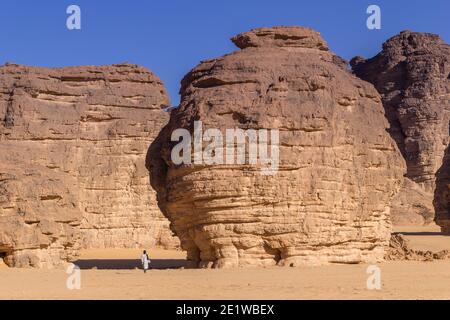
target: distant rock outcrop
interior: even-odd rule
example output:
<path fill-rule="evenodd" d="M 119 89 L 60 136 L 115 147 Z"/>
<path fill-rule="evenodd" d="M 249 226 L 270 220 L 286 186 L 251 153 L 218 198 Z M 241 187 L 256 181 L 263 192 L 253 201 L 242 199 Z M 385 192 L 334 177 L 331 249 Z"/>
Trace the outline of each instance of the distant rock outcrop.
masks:
<path fill-rule="evenodd" d="M 75 257 L 80 246 L 81 235 L 79 229 L 81 221 L 80 211 L 78 205 L 78 191 L 76 179 L 64 173 L 53 170 L 47 167 L 27 162 L 25 150 L 19 152 L 23 158 L 5 159 L 5 153 L 19 151 L 4 148 L 3 141 L 0 141 L 1 150 L 0 161 L 0 260 L 2 257 L 7 265 L 18 267 L 46 267 L 51 268 Z"/>
<path fill-rule="evenodd" d="M 351 63 L 355 74 L 361 78 L 374 84 L 381 95 L 387 118 L 390 123 L 389 132 L 395 140 L 407 163 L 407 170 L 403 188 L 393 203 L 392 216 L 395 224 L 425 224 L 433 221 L 435 215 L 432 202 L 435 188 L 435 174 L 441 166 L 444 153 L 449 141 L 450 99 L 450 46 L 444 43 L 440 37 L 433 34 L 404 31 L 390 39 L 383 44 L 383 50 L 373 58 L 366 60 L 359 57 L 352 59 Z"/>
<path fill-rule="evenodd" d="M 167 121 L 168 115 L 161 110 L 169 101 L 163 85 L 157 77 L 144 68 L 129 64 L 97 67 L 40 68 L 10 64 L 0 67 L 0 254 L 10 266 L 51 267 L 73 258 L 80 247 L 131 247 L 156 244 L 176 246 L 177 240 L 171 236 L 167 221 L 159 212 L 154 194 L 148 184 L 148 175 L 143 163 L 148 145 Z"/>
<path fill-rule="evenodd" d="M 242 50 L 202 63 L 186 75 L 182 82 L 180 107 L 172 111 L 170 121 L 151 146 L 146 165 L 151 172 L 151 182 L 158 194 L 158 203 L 165 216 L 171 221 L 171 228 L 179 238 L 193 265 L 203 267 L 229 267 L 253 265 L 280 265 L 321 264 L 333 262 L 352 263 L 382 260 L 390 238 L 390 205 L 400 186 L 405 168 L 404 161 L 393 140 L 386 131 L 388 127 L 380 97 L 372 85 L 357 78 L 347 71 L 345 62 L 330 51 L 318 32 L 297 26 L 256 29 L 236 36 L 233 40 Z M 260 167 L 248 164 L 175 164 L 171 158 L 172 147 L 177 143 L 170 140 L 174 129 L 184 128 L 193 133 L 195 121 L 202 121 L 203 130 L 217 128 L 225 136 L 226 129 L 279 129 L 279 171 L 272 175 L 261 174 Z M 248 147 L 245 152 L 248 160 L 249 152 Z"/>
<path fill-rule="evenodd" d="M 445 152 L 443 163 L 441 167 L 438 171 L 436 175 L 437 176 L 436 183 L 436 188 L 434 200 L 434 204 L 436 212 L 436 223 L 441 226 L 442 233 L 450 234 L 450 146 L 448 146 Z"/>

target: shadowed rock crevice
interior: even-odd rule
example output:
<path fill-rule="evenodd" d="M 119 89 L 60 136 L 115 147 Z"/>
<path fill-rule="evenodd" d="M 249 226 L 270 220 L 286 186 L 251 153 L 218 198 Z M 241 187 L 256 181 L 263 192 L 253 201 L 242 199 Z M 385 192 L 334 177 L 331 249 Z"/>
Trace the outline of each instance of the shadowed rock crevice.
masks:
<path fill-rule="evenodd" d="M 0 249 L 0 263 L 2 263 L 2 262 L 6 264 L 6 257 L 10 255 L 10 250 Z"/>

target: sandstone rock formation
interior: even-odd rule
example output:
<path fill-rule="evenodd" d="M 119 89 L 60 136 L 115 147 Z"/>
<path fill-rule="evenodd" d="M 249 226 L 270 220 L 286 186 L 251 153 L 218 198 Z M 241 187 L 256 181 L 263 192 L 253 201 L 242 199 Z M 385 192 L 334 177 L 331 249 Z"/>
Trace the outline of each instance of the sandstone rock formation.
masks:
<path fill-rule="evenodd" d="M 129 247 L 158 244 L 175 245 L 177 240 L 172 238 L 167 221 L 161 214 L 156 204 L 155 196 L 148 184 L 148 175 L 143 163 L 148 145 L 167 121 L 168 116 L 161 108 L 169 102 L 161 80 L 144 68 L 129 64 L 100 67 L 39 68 L 16 65 L 7 65 L 0 68 L 0 253 L 4 257 L 7 264 L 13 266 L 51 267 L 74 257 L 78 247 Z"/>
<path fill-rule="evenodd" d="M 193 266 L 208 267 L 229 267 L 253 265 L 277 265 L 321 264 L 333 262 L 350 263 L 381 260 L 390 238 L 390 203 L 400 186 L 405 169 L 402 157 L 386 130 L 388 126 L 379 95 L 372 85 L 357 78 L 346 70 L 344 61 L 332 53 L 316 31 L 300 27 L 277 27 L 253 30 L 239 35 L 232 39 L 241 50 L 216 59 L 205 61 L 188 73 L 182 81 L 180 106 L 171 112 L 169 123 L 150 147 L 146 165 L 151 172 L 151 182 L 158 194 L 158 203 L 165 216 L 171 221 L 171 228 L 179 238 Z M 170 140 L 174 129 L 183 128 L 193 132 L 196 120 L 203 122 L 203 132 L 215 127 L 225 136 L 226 129 L 279 129 L 279 171 L 272 175 L 261 174 L 260 166 L 245 164 L 191 163 L 175 164 L 170 154 L 177 143 Z M 233 141 L 227 148 L 237 147 Z M 211 142 L 203 141 L 203 148 Z M 249 148 L 245 151 L 248 160 Z"/>
<path fill-rule="evenodd" d="M 434 200 L 434 204 L 436 212 L 436 217 L 435 222 L 440 226 L 443 233 L 450 234 L 450 146 L 448 146 L 445 152 L 443 163 L 441 167 L 438 171 L 436 175 L 436 188 Z"/>
<path fill-rule="evenodd" d="M 383 43 L 383 50 L 373 58 L 366 60 L 359 57 L 354 58 L 351 62 L 355 74 L 361 78 L 374 84 L 381 95 L 386 112 L 386 116 L 390 123 L 390 133 L 396 142 L 407 163 L 407 171 L 403 188 L 393 205 L 392 213 L 394 224 L 423 224 L 433 221 L 434 211 L 432 203 L 435 186 L 435 173 L 441 167 L 444 151 L 449 141 L 450 99 L 450 48 L 438 35 L 405 31 Z"/>
<path fill-rule="evenodd" d="M 6 150 L 1 140 L 0 143 L 2 152 L 0 166 L 0 260 L 2 257 L 8 266 L 25 267 L 29 266 L 50 268 L 75 257 L 80 246 L 80 236 L 79 227 L 81 220 L 80 212 L 77 206 L 78 192 L 76 180 L 72 177 L 44 166 L 32 164 L 19 158 L 12 160 L 4 158 L 6 152 L 13 152 L 17 150 Z M 20 150 L 22 157 L 27 155 Z"/>

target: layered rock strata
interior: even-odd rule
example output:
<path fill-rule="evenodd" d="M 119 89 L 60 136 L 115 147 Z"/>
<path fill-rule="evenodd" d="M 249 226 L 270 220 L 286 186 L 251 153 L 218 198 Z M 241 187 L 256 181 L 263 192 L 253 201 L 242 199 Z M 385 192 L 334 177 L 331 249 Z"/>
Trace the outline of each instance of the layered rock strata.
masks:
<path fill-rule="evenodd" d="M 436 188 L 434 198 L 434 205 L 436 212 L 436 222 L 441 228 L 442 232 L 446 234 L 450 234 L 450 145 L 446 150 L 444 157 L 443 163 L 441 167 L 438 171 L 436 175 Z"/>
<path fill-rule="evenodd" d="M 387 118 L 390 124 L 389 132 L 396 142 L 406 161 L 407 169 L 403 188 L 394 202 L 392 215 L 394 223 L 403 225 L 414 224 L 426 224 L 433 221 L 435 214 L 432 201 L 435 189 L 435 175 L 443 162 L 444 151 L 449 142 L 450 100 L 450 46 L 443 41 L 439 36 L 433 34 L 404 31 L 385 42 L 382 51 L 373 58 L 365 60 L 359 57 L 354 58 L 351 62 L 355 74 L 361 78 L 374 84 L 381 95 Z"/>
<path fill-rule="evenodd" d="M 156 245 L 176 245 L 177 240 L 172 237 L 166 220 L 158 210 L 154 193 L 149 186 L 147 173 L 144 164 L 148 145 L 166 123 L 168 116 L 161 108 L 168 104 L 168 98 L 163 85 L 159 79 L 145 68 L 130 64 L 96 67 L 38 68 L 10 64 L 0 68 L 0 252 L 9 266 L 54 266 L 73 258 L 79 247 L 130 247 Z"/>

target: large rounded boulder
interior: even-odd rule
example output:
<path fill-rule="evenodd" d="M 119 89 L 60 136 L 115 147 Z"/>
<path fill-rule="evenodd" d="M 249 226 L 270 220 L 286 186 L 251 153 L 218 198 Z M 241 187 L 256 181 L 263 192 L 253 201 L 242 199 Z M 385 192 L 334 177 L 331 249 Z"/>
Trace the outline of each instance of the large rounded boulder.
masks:
<path fill-rule="evenodd" d="M 404 164 L 401 154 L 386 130 L 388 126 L 379 94 L 372 85 L 357 78 L 348 71 L 346 62 L 331 52 L 318 32 L 302 27 L 257 28 L 231 39 L 241 50 L 216 59 L 205 61 L 188 73 L 182 81 L 180 106 L 172 111 L 170 121 L 150 147 L 147 159 L 152 185 L 157 192 L 158 203 L 163 213 L 171 222 L 171 229 L 179 237 L 193 267 L 231 267 L 257 265 L 289 265 L 368 262 L 382 260 L 390 235 L 390 205 L 401 184 Z M 245 140 L 239 139 L 238 133 L 245 133 Z"/>

